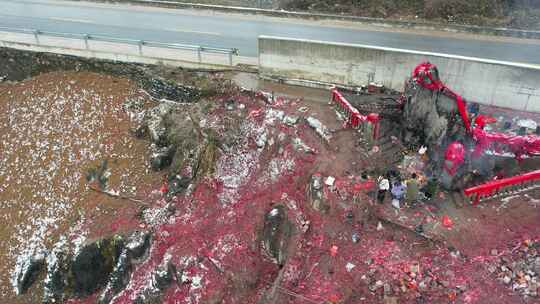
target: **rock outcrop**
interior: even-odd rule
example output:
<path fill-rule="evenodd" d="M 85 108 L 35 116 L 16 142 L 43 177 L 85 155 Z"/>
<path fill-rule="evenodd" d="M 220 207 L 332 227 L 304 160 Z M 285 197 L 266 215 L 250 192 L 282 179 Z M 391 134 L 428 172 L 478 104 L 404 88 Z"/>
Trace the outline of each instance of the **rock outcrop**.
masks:
<path fill-rule="evenodd" d="M 264 221 L 263 236 L 263 247 L 268 255 L 274 258 L 275 262 L 279 265 L 283 265 L 287 258 L 287 252 L 293 228 L 287 217 L 286 211 L 284 207 L 280 205 L 277 205 L 270 210 L 266 215 Z"/>

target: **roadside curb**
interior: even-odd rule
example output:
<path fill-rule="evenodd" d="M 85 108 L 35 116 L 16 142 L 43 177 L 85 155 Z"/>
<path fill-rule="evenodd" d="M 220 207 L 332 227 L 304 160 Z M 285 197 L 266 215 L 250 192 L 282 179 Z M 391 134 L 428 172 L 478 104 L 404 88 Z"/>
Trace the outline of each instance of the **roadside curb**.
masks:
<path fill-rule="evenodd" d="M 383 27 L 406 28 L 424 30 L 436 30 L 450 32 L 456 32 L 480 34 L 497 36 L 510 37 L 533 39 L 540 39 L 540 31 L 536 31 L 504 28 L 497 28 L 481 26 L 467 25 L 448 25 L 428 22 L 412 21 L 390 20 L 379 18 L 363 17 L 340 15 L 300 12 L 242 7 L 188 3 L 183 3 L 174 1 L 154 0 L 90 0 L 91 2 L 112 3 L 123 3 L 182 9 L 189 9 L 208 10 L 224 12 L 249 14 L 276 17 L 293 18 L 311 20 L 332 20 L 356 22 L 376 26 Z M 81 2 L 81 0 L 70 0 L 72 1 Z"/>

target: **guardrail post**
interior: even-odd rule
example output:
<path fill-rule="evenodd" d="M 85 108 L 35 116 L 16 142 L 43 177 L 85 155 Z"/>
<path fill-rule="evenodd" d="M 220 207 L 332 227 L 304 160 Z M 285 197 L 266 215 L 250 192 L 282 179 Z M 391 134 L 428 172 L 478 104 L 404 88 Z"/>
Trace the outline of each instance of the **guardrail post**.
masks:
<path fill-rule="evenodd" d="M 36 44 L 39 45 L 40 43 L 38 35 L 39 35 L 39 30 L 36 30 L 32 33 L 34 33 L 35 41 L 36 39 Z"/>
<path fill-rule="evenodd" d="M 199 46 L 197 49 L 198 62 L 201 63 L 202 61 L 202 48 Z"/>
<path fill-rule="evenodd" d="M 84 37 L 85 46 L 86 50 L 89 50 L 89 46 L 88 39 L 91 37 L 87 34 L 85 34 Z"/>

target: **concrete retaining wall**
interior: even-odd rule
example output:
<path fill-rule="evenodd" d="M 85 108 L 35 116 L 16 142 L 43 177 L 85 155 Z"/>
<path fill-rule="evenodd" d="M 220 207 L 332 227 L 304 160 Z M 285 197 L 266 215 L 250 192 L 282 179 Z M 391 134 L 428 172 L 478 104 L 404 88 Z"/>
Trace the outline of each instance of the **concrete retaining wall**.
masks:
<path fill-rule="evenodd" d="M 225 67 L 230 67 L 228 54 L 206 53 L 201 53 L 201 62 L 199 62 L 197 51 L 165 48 L 150 46 L 141 46 L 116 42 L 111 42 L 92 40 L 87 40 L 72 38 L 45 36 L 35 36 L 31 34 L 7 32 L 0 31 L 0 46 L 10 48 L 28 51 L 45 52 L 83 57 L 118 61 L 123 62 L 150 64 L 163 64 L 173 66 L 179 66 L 189 68 L 216 68 L 221 69 Z M 256 64 L 256 59 L 246 57 L 232 56 L 232 65 L 242 64 L 251 65 Z"/>
<path fill-rule="evenodd" d="M 521 110 L 540 112 L 540 66 L 496 61 L 465 57 L 397 49 L 306 40 L 261 36 L 259 40 L 259 73 L 264 78 L 281 78 L 289 82 L 313 84 L 314 81 L 329 84 L 336 84 L 348 86 L 360 86 L 374 81 L 396 90 L 402 90 L 404 82 L 411 74 L 414 67 L 424 61 L 429 61 L 437 65 L 444 83 L 467 99 L 479 103 Z"/>

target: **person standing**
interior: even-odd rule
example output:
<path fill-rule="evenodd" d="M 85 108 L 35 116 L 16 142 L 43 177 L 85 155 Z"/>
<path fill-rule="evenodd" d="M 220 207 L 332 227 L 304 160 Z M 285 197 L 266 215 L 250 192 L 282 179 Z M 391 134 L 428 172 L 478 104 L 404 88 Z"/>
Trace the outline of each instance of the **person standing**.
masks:
<path fill-rule="evenodd" d="M 378 184 L 379 188 L 377 196 L 378 202 L 382 204 L 384 201 L 386 194 L 386 192 L 390 189 L 390 185 L 389 181 L 386 177 L 382 176 L 381 175 L 378 179 Z"/>
<path fill-rule="evenodd" d="M 435 178 L 429 178 L 427 183 L 423 190 L 427 200 L 429 200 L 433 198 L 437 195 L 438 187 L 438 180 Z"/>
<path fill-rule="evenodd" d="M 392 196 L 392 205 L 397 209 L 401 208 L 400 207 L 400 201 L 402 200 L 406 190 L 406 187 L 404 183 L 398 178 L 394 183 L 392 186 L 391 192 Z"/>
<path fill-rule="evenodd" d="M 407 180 L 406 187 L 406 198 L 407 204 L 411 205 L 415 204 L 418 198 L 419 191 L 419 187 L 417 179 L 417 174 L 415 173 L 414 172 L 409 180 Z"/>

